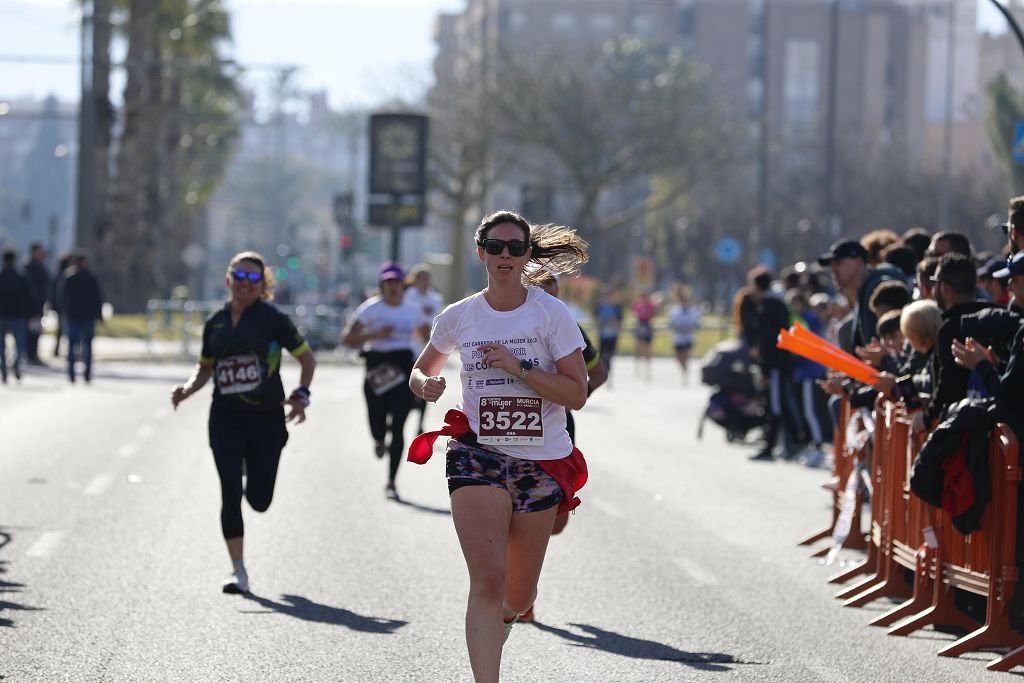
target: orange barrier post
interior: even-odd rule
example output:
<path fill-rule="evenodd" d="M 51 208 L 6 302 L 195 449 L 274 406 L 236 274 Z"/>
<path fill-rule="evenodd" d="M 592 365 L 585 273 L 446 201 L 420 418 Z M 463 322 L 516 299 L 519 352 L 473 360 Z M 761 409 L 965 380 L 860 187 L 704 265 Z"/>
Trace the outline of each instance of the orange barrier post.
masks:
<path fill-rule="evenodd" d="M 902 470 L 903 478 L 896 484 L 898 499 L 892 514 L 904 516 L 904 520 L 894 528 L 891 543 L 893 561 L 915 572 L 911 598 L 869 622 L 876 626 L 889 626 L 901 620 L 919 613 L 931 604 L 933 587 L 932 583 L 933 567 L 936 561 L 935 549 L 924 539 L 922 529 L 933 527 L 930 516 L 935 513 L 922 500 L 911 492 L 910 483 L 913 461 L 928 436 L 923 432 L 908 439 L 899 455 L 903 460 Z"/>
<path fill-rule="evenodd" d="M 868 576 L 833 596 L 839 600 L 848 600 L 885 581 L 885 566 L 883 550 L 888 536 L 888 501 L 886 465 L 890 458 L 889 450 L 892 439 L 892 405 L 884 398 L 879 398 L 874 404 L 874 441 L 869 470 L 871 481 L 871 521 L 870 542 L 868 549 L 867 564 L 863 567 Z"/>
<path fill-rule="evenodd" d="M 1019 646 L 1024 640 L 1021 636 L 1010 628 L 1008 607 L 1018 580 L 1015 556 L 1018 492 L 1021 477 L 1017 444 L 1011 430 L 1003 423 L 994 430 L 989 449 L 992 496 L 982 520 L 982 530 L 976 533 L 984 536 L 983 542 L 974 545 L 974 552 L 965 554 L 968 562 L 943 569 L 951 581 L 964 588 L 987 595 L 988 599 L 985 625 L 939 651 L 939 656 L 958 656 L 963 653 L 996 646 Z M 974 568 L 987 567 L 987 576 L 978 576 Z M 975 587 L 973 582 L 982 580 L 984 585 Z"/>
<path fill-rule="evenodd" d="M 924 626 L 936 624 L 951 624 L 975 630 L 938 652 L 943 656 L 957 656 L 965 652 L 992 647 L 1013 647 L 1021 644 L 1022 638 L 1009 627 L 1008 603 L 1013 594 L 1017 578 L 1015 559 L 1017 491 L 1021 477 L 1017 444 L 1012 432 L 1006 425 L 1001 424 L 996 427 L 989 445 L 989 466 L 992 495 L 981 521 L 981 529 L 964 537 L 953 528 L 950 516 L 943 510 L 932 510 L 938 544 L 933 560 L 922 567 L 932 582 L 932 602 L 926 609 L 889 631 L 890 635 L 906 635 Z M 981 627 L 956 609 L 953 602 L 954 587 L 988 597 L 986 623 Z M 1001 665 L 1002 660 L 996 660 L 989 667 Z"/>
<path fill-rule="evenodd" d="M 907 597 L 911 592 L 901 577 L 901 568 L 894 555 L 894 539 L 904 535 L 903 528 L 905 521 L 900 513 L 902 487 L 906 463 L 905 452 L 909 437 L 910 424 L 902 407 L 885 400 L 884 411 L 879 411 L 876 427 L 875 449 L 872 465 L 881 483 L 881 490 L 876 488 L 874 495 L 880 496 L 881 516 L 879 523 L 878 570 L 871 583 L 862 585 L 863 590 L 851 595 L 843 604 L 847 607 L 859 607 L 884 597 Z"/>
<path fill-rule="evenodd" d="M 814 533 L 798 542 L 800 546 L 810 545 L 832 535 L 839 513 L 839 499 L 841 490 L 845 483 L 849 469 L 850 460 L 846 457 L 845 446 L 846 425 L 850 417 L 850 407 L 848 399 L 844 396 L 841 400 L 839 412 L 839 419 L 833 430 L 833 443 L 834 459 L 832 473 L 836 488 L 833 490 L 832 519 L 830 524 L 820 531 Z"/>

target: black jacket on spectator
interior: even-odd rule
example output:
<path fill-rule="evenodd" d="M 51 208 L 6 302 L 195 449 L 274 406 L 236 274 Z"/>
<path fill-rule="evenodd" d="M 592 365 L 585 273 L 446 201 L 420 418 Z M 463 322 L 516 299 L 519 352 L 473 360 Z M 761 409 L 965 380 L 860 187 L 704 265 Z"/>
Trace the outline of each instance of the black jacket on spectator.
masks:
<path fill-rule="evenodd" d="M 933 391 L 927 408 L 924 412 L 925 423 L 930 424 L 932 420 L 941 419 L 946 408 L 967 397 L 970 371 L 956 364 L 951 351 L 953 339 L 965 339 L 960 327 L 961 317 L 994 306 L 990 302 L 972 301 L 953 305 L 942 313 L 943 322 L 938 331 L 932 357 L 932 371 Z"/>
<path fill-rule="evenodd" d="M 32 313 L 32 295 L 28 278 L 13 268 L 0 269 L 0 317 L 13 318 L 29 318 Z"/>
<path fill-rule="evenodd" d="M 1011 427 L 1015 426 L 1005 413 L 990 399 L 964 399 L 950 407 L 948 415 L 931 434 L 915 459 L 910 485 L 913 492 L 930 505 L 941 508 L 946 475 L 942 464 L 963 448 L 966 461 L 965 465 L 974 486 L 974 504 L 963 513 L 952 518 L 954 529 L 963 534 L 968 534 L 981 528 L 980 521 L 986 507 L 991 498 L 988 447 L 991 430 L 997 422 L 1009 422 Z"/>
<path fill-rule="evenodd" d="M 45 265 L 35 260 L 29 260 L 24 270 L 30 284 L 33 301 L 33 309 L 31 313 L 32 318 L 42 316 L 45 304 L 49 296 L 50 290 L 50 278 Z"/>
<path fill-rule="evenodd" d="M 1019 417 L 1024 413 L 1024 319 L 1014 312 L 1004 309 L 991 309 L 992 315 L 981 316 L 990 311 L 985 311 L 975 316 L 964 316 L 965 335 L 969 328 L 979 340 L 985 341 L 984 332 L 1005 338 L 1012 327 L 1013 335 L 1008 354 L 1003 355 L 1007 360 L 1002 372 L 986 360 L 979 362 L 975 369 L 979 378 L 1000 407 L 1015 414 Z"/>
<path fill-rule="evenodd" d="M 98 280 L 88 269 L 80 270 L 70 268 L 59 287 L 58 296 L 61 313 L 71 320 L 80 321 L 99 320 L 102 316 L 102 296 Z"/>
<path fill-rule="evenodd" d="M 770 293 L 765 293 L 759 303 L 754 305 L 754 314 L 749 332 L 752 336 L 746 340 L 750 346 L 757 348 L 760 355 L 758 362 L 765 370 L 788 368 L 791 361 L 790 353 L 776 347 L 780 329 L 788 329 L 790 325 L 790 317 L 788 308 L 782 300 Z"/>

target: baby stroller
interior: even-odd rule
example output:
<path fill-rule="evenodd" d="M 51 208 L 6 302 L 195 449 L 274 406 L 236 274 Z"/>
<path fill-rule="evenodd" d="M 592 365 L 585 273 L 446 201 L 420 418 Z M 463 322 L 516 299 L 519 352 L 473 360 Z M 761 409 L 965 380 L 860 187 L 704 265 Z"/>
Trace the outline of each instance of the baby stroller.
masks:
<path fill-rule="evenodd" d="M 727 440 L 731 442 L 745 440 L 748 431 L 766 425 L 766 407 L 762 396 L 758 389 L 761 375 L 759 367 L 752 362 L 744 345 L 737 340 L 727 340 L 716 345 L 706 353 L 702 360 L 702 383 L 714 389 L 698 428 L 698 438 L 702 438 L 705 420 L 710 419 L 725 429 Z"/>

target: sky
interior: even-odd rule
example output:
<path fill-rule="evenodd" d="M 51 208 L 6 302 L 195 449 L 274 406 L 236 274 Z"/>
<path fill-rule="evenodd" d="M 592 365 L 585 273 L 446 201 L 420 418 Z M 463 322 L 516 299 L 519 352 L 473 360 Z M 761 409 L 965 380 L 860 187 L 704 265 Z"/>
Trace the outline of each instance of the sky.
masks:
<path fill-rule="evenodd" d="M 329 103 L 336 109 L 369 106 L 422 88 L 430 82 L 430 66 L 435 50 L 432 36 L 434 20 L 439 12 L 457 12 L 465 6 L 465 0 L 223 0 L 232 13 L 234 41 L 232 56 L 240 63 L 251 66 L 247 82 L 258 90 L 270 82 L 273 68 L 288 65 L 299 66 L 295 84 L 306 90 L 327 90 Z M 79 89 L 78 67 L 70 61 L 77 57 L 80 47 L 77 0 L 0 0 L 0 100 L 23 97 L 40 98 L 52 93 L 64 101 L 77 101 Z M 995 32 L 1005 31 L 1005 22 L 989 0 L 977 0 L 980 28 Z"/>
<path fill-rule="evenodd" d="M 465 6 L 465 0 L 223 0 L 232 15 L 234 43 L 230 54 L 240 63 L 252 66 L 247 81 L 258 88 L 270 81 L 274 67 L 297 65 L 296 84 L 305 90 L 327 90 L 330 103 L 337 109 L 371 105 L 429 83 L 431 61 L 435 52 L 432 34 L 435 16 L 440 12 L 457 12 Z M 52 93 L 62 100 L 77 101 L 80 83 L 75 60 L 81 47 L 76 0 L 0 0 L 0 99 L 40 98 Z"/>

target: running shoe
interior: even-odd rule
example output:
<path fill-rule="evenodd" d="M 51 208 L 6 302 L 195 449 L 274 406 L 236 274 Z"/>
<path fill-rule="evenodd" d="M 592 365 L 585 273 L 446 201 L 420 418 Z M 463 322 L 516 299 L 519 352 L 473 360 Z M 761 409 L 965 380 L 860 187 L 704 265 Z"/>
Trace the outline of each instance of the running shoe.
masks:
<path fill-rule="evenodd" d="M 222 592 L 226 594 L 244 594 L 249 592 L 249 583 L 247 573 L 244 569 L 234 571 L 223 583 L 222 588 Z"/>
<path fill-rule="evenodd" d="M 749 460 L 754 461 L 773 461 L 774 457 L 771 450 L 766 448 L 761 451 L 755 455 L 750 457 Z"/>
<path fill-rule="evenodd" d="M 825 458 L 825 455 L 820 446 L 813 444 L 802 452 L 799 458 L 799 462 L 808 467 L 819 467 L 823 462 Z"/>
<path fill-rule="evenodd" d="M 375 454 L 377 458 L 383 458 L 385 454 L 386 450 L 385 444 L 381 441 L 377 441 L 375 444 Z"/>
<path fill-rule="evenodd" d="M 396 501 L 400 500 L 394 483 L 389 483 L 385 489 L 385 494 L 387 499 Z"/>
<path fill-rule="evenodd" d="M 21 373 L 20 366 L 19 364 L 15 364 L 12 369 L 13 369 L 13 373 L 16 379 L 20 382 L 21 378 Z"/>
<path fill-rule="evenodd" d="M 534 608 L 532 605 L 527 611 L 519 616 L 518 621 L 524 623 L 533 623 L 535 619 L 534 616 Z"/>
<path fill-rule="evenodd" d="M 504 629 L 503 644 L 506 642 L 515 623 L 520 619 L 520 615 L 516 615 L 512 621 L 506 622 L 503 623 Z"/>

